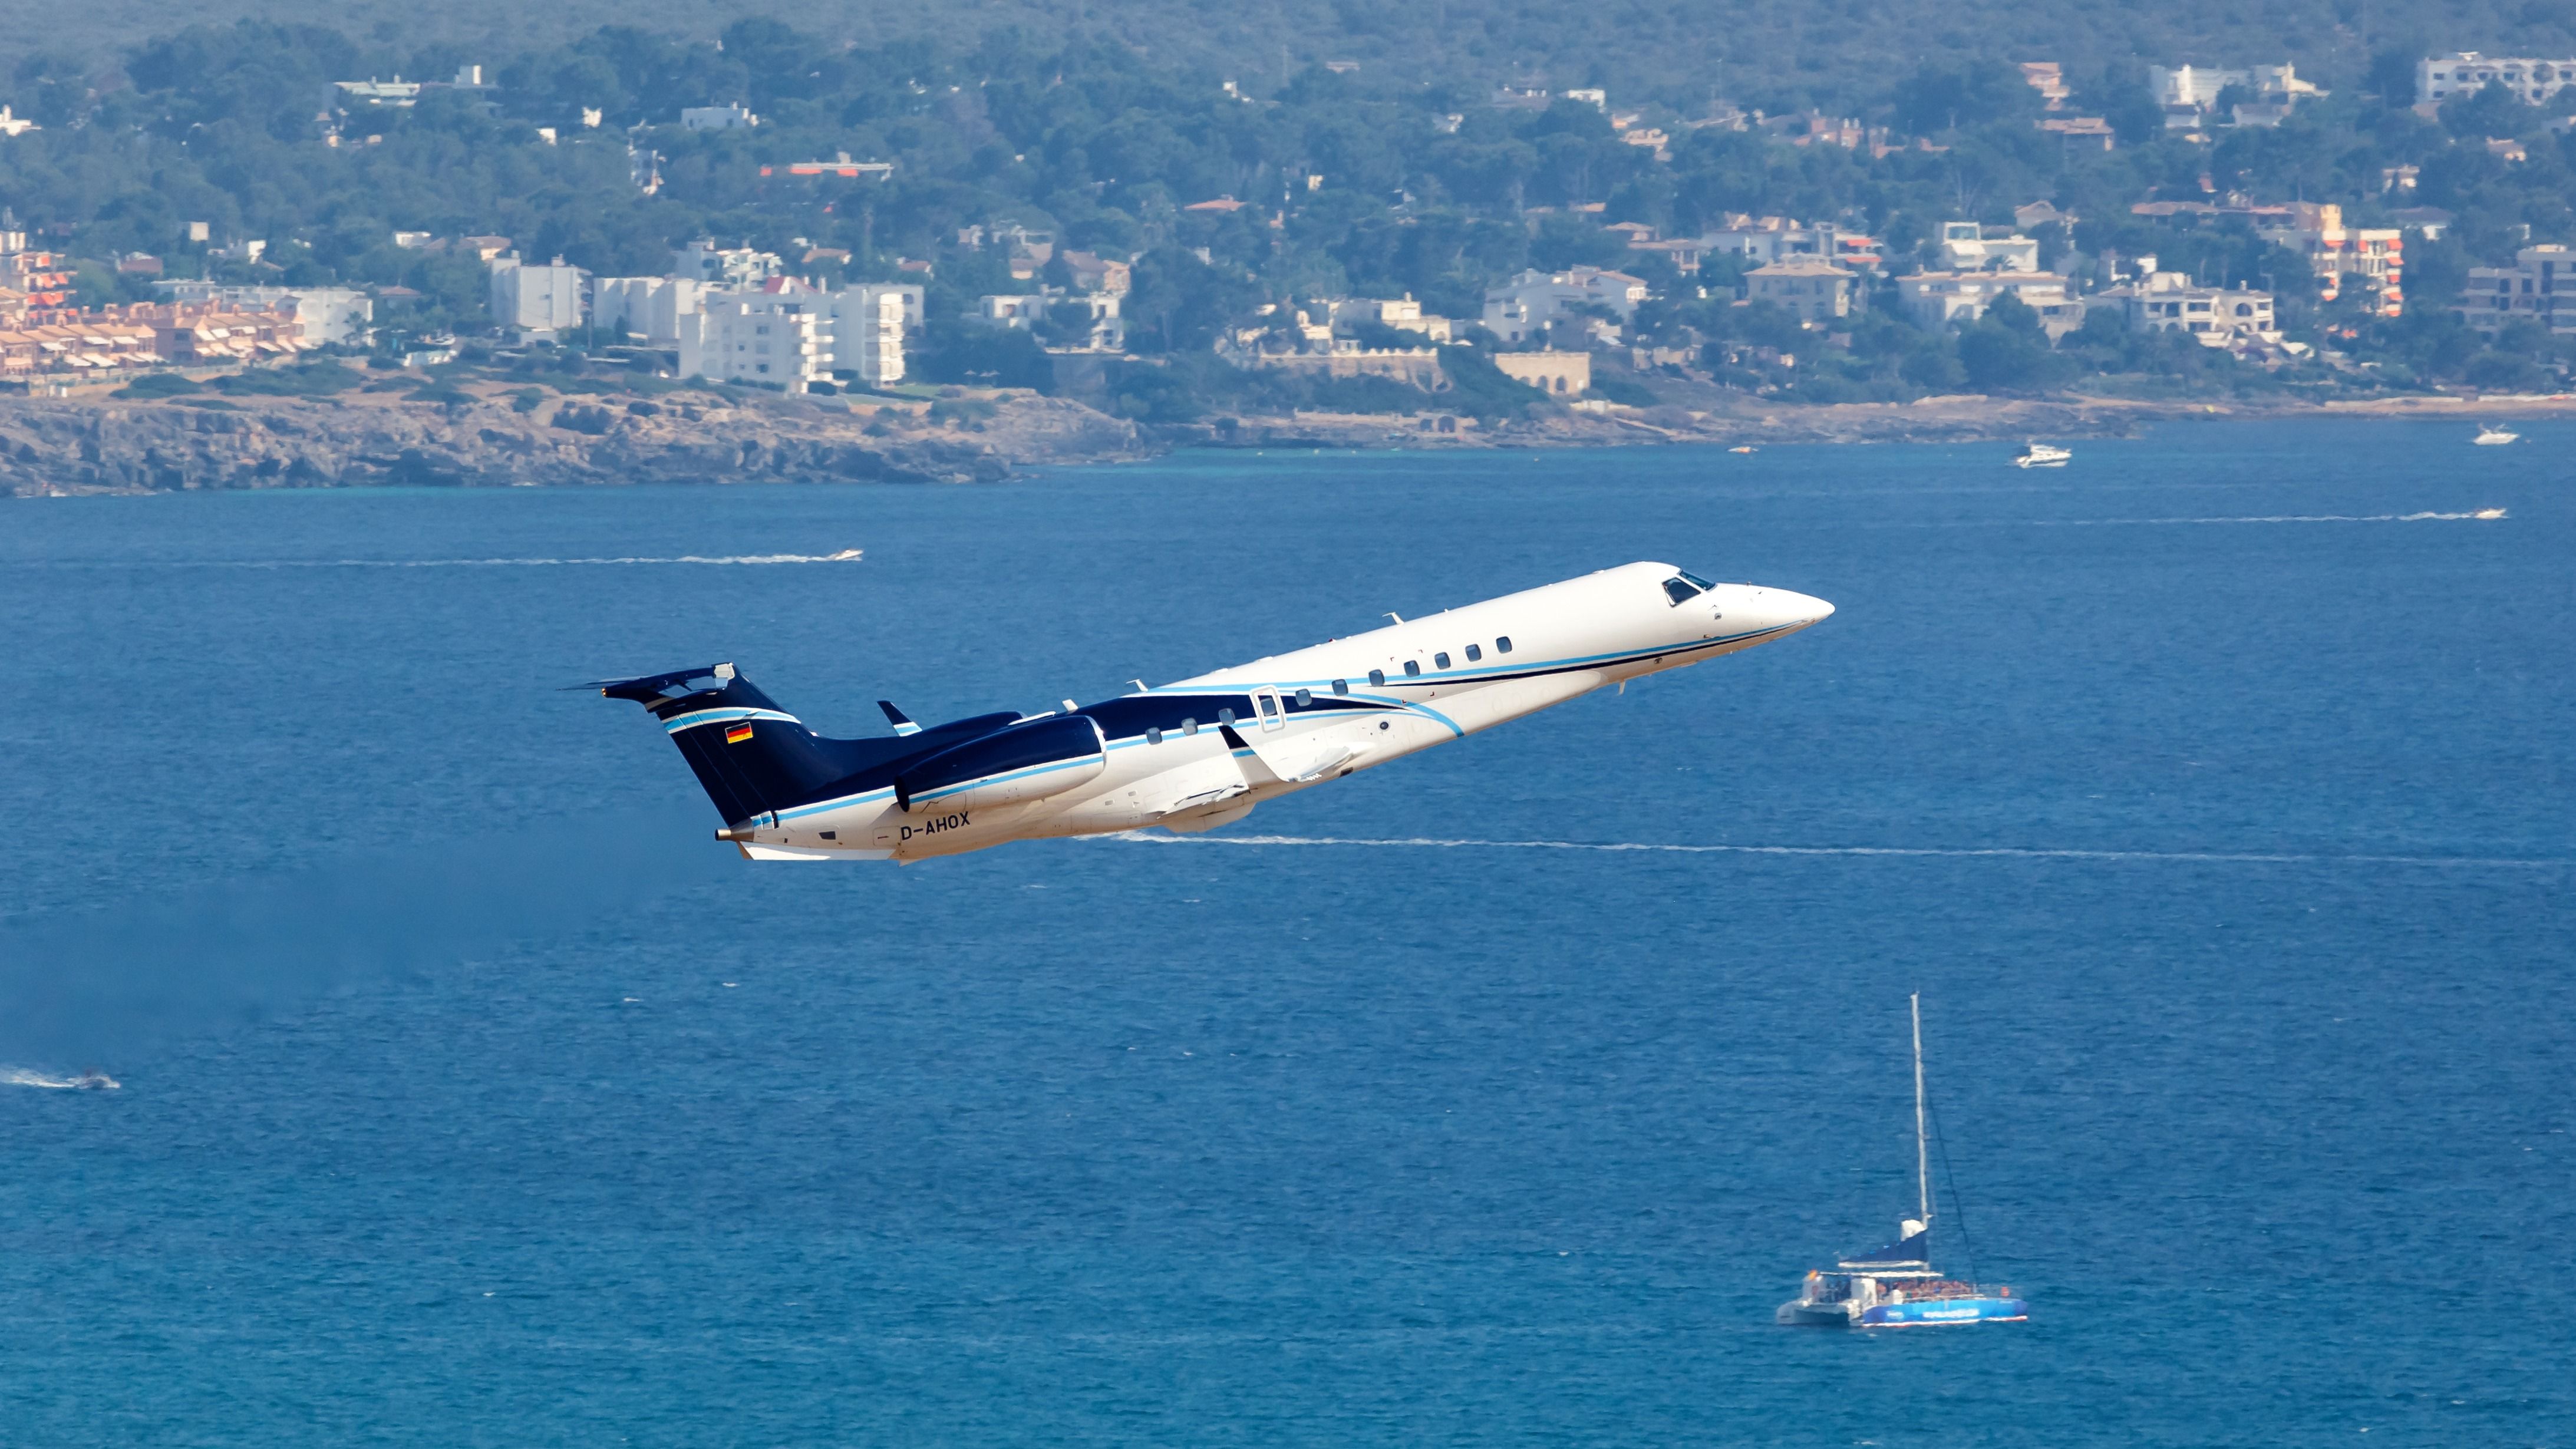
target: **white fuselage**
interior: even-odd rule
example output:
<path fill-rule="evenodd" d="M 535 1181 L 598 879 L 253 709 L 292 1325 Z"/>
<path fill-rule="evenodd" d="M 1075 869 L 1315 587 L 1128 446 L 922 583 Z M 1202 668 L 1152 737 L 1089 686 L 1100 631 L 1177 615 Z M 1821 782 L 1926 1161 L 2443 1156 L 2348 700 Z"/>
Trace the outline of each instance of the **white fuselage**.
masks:
<path fill-rule="evenodd" d="M 1233 822 L 1265 800 L 1384 763 L 1612 685 L 1782 638 L 1831 614 L 1830 603 L 1791 591 L 1722 583 L 1676 601 L 1666 589 L 1681 571 L 1658 563 L 1635 563 L 1148 689 L 1079 710 L 1098 724 L 1103 751 L 1063 774 L 1064 787 L 1040 798 L 1008 799 L 1013 789 L 1047 789 L 1047 765 L 915 797 L 902 809 L 890 787 L 777 812 L 738 839 L 746 855 L 766 859 L 916 859 L 967 852 L 1016 839 L 1110 833 L 1152 826 L 1193 833 Z"/>

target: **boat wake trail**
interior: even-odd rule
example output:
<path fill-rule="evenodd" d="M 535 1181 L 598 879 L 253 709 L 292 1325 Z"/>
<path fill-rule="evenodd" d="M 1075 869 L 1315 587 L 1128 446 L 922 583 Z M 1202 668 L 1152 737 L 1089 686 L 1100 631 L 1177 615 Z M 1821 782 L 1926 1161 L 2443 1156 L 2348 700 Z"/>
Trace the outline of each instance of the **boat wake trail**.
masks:
<path fill-rule="evenodd" d="M 261 569 L 312 568 L 495 568 L 516 567 L 685 565 L 752 566 L 852 563 L 862 561 L 863 550 L 853 548 L 826 555 L 782 554 L 713 556 L 529 557 L 425 559 L 212 560 L 143 561 L 146 566 Z"/>
<path fill-rule="evenodd" d="M 121 1084 L 101 1074 L 93 1074 L 83 1077 L 59 1077 L 21 1068 L 0 1068 L 0 1085 L 62 1090 L 83 1089 L 117 1089 Z"/>
<path fill-rule="evenodd" d="M 1436 849 L 1542 850 L 1612 853 L 1726 854 L 1755 856 L 2004 859 L 2279 864 L 2394 865 L 2548 869 L 2576 866 L 2576 860 L 2543 858 L 2245 852 L 2109 850 L 2014 847 L 1973 848 L 1761 845 L 1417 838 L 1356 838 L 1277 836 L 1160 835 L 1138 831 L 1098 837 L 1123 842 L 1184 846 L 1192 845 Z"/>
<path fill-rule="evenodd" d="M 2052 520 L 2034 520 L 2036 526 L 2108 526 L 2415 522 L 2426 521 L 2499 521 L 2509 516 L 2503 507 L 2461 512 L 2423 512 L 2375 515 L 2298 515 Z"/>

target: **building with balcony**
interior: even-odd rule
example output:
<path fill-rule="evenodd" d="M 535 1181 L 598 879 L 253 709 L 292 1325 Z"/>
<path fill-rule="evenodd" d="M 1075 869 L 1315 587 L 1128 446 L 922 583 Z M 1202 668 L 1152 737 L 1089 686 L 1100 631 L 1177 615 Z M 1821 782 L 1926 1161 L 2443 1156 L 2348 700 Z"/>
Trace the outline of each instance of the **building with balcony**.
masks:
<path fill-rule="evenodd" d="M 1062 335 L 1058 308 L 1077 307 L 1083 308 L 1088 330 L 1071 342 L 1060 342 L 1051 350 L 1116 353 L 1125 349 L 1119 296 L 1103 293 L 1069 293 L 1043 288 L 1032 294 L 988 295 L 980 299 L 977 318 L 990 326 Z"/>
<path fill-rule="evenodd" d="M 1875 268 L 1880 262 L 1877 239 L 1827 223 L 1805 224 L 1780 216 L 1753 217 L 1739 214 L 1728 217 L 1724 225 L 1698 237 L 1695 245 L 1702 254 L 1735 254 L 1761 264 L 1797 257 L 1819 258 L 1857 269 Z"/>
<path fill-rule="evenodd" d="M 367 293 L 351 288 L 229 285 L 201 280 L 166 280 L 152 284 L 155 291 L 171 302 L 209 306 L 224 312 L 270 312 L 289 310 L 303 327 L 301 342 L 306 346 L 363 346 L 372 340 L 374 300 Z"/>
<path fill-rule="evenodd" d="M 2054 272 L 1993 271 L 1989 272 L 1920 272 L 1896 279 L 1897 301 L 1917 325 L 1931 332 L 1981 319 L 1998 298 L 2009 294 L 2037 313 L 2043 332 L 2053 340 L 2081 327 L 2087 302 L 2071 293 L 2066 278 Z"/>
<path fill-rule="evenodd" d="M 2038 240 L 2000 229 L 1989 229 L 1969 221 L 1943 222 L 1940 246 L 1946 269 L 1969 272 L 1995 270 L 2038 272 Z"/>
<path fill-rule="evenodd" d="M 778 255 L 746 247 L 732 248 L 718 247 L 711 238 L 700 238 L 675 251 L 671 275 L 711 287 L 747 289 L 785 274 L 785 264 Z"/>
<path fill-rule="evenodd" d="M 1527 270 L 1485 294 L 1482 324 L 1508 342 L 1542 341 L 1548 327 L 1585 306 L 1601 307 L 1624 325 L 1649 291 L 1643 280 L 1624 273 L 1580 266 L 1556 274 Z"/>
<path fill-rule="evenodd" d="M 2271 293 L 2246 289 L 2225 289 L 2200 286 L 2188 274 L 2158 271 L 2095 295 L 2093 305 L 2118 307 L 2130 328 L 2136 331 L 2179 331 L 2210 348 L 2227 348 L 2254 342 L 2277 342 L 2279 335 Z"/>
<path fill-rule="evenodd" d="M 2512 267 L 2472 267 L 2454 309 L 2470 327 L 2491 335 L 2512 320 L 2533 320 L 2560 338 L 2576 334 L 2576 251 L 2563 244 L 2543 244 L 2521 248 Z"/>
<path fill-rule="evenodd" d="M 2519 99 L 2532 104 L 2543 104 L 2576 82 L 2576 59 L 2488 58 L 2476 52 L 2457 52 L 2450 56 L 2424 59 L 2416 68 L 2416 94 L 2418 102 L 2437 106 L 2447 100 L 2477 93 L 2491 83 L 2501 83 Z"/>
<path fill-rule="evenodd" d="M 1854 308 L 1856 274 L 1821 260 L 1797 258 L 1767 264 L 1746 274 L 1747 300 L 1775 304 L 1803 323 L 1828 323 L 1847 317 Z"/>
<path fill-rule="evenodd" d="M 2304 255 L 2318 280 L 2320 301 L 2333 302 L 2340 299 L 2344 277 L 2357 275 L 2371 299 L 2370 309 L 2392 318 L 2402 314 L 2403 228 L 2346 228 L 2339 204 L 2302 202 L 2289 205 L 2280 224 L 2256 228 L 2262 240 Z"/>
<path fill-rule="evenodd" d="M 821 292 L 789 279 L 775 279 L 752 289 L 706 291 L 700 295 L 698 310 L 680 323 L 679 375 L 773 388 L 801 395 L 817 382 L 829 382 L 833 368 L 832 312 Z"/>

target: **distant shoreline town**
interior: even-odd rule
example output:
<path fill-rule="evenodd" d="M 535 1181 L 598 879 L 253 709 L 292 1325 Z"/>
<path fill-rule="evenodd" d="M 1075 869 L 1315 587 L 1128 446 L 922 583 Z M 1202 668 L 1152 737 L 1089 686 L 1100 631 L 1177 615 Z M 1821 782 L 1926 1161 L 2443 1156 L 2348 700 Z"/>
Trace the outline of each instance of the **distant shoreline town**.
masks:
<path fill-rule="evenodd" d="M 764 88 L 750 59 L 794 33 L 745 21 L 719 51 L 605 31 L 564 51 L 592 66 L 461 66 L 447 82 L 321 77 L 359 52 L 323 32 L 189 31 L 184 67 L 148 45 L 81 93 L 0 109 L 0 399 L 220 410 L 363 395 L 453 412 L 506 397 L 521 421 L 595 439 L 671 388 L 701 390 L 719 412 L 823 401 L 861 450 L 910 425 L 972 433 L 1019 398 L 1049 398 L 1123 424 L 1121 449 L 1327 435 L 1337 443 L 1692 440 L 1815 432 L 1780 410 L 1925 407 L 1955 436 L 1967 398 L 1986 398 L 1998 436 L 2051 407 L 2077 429 L 2169 413 L 2250 412 L 2576 392 L 2576 250 L 2516 216 L 2566 217 L 2576 184 L 2576 60 L 2384 54 L 2353 83 L 2322 87 L 2287 63 L 2075 77 L 2053 61 L 1920 68 L 1862 114 L 1619 103 L 1602 87 L 1378 88 L 1350 62 L 1316 66 L 1267 96 L 1090 53 L 1006 66 L 960 58 L 850 54 L 792 93 Z M 69 177 L 121 134 L 173 166 L 294 157 L 335 201 L 327 224 L 295 198 L 179 188 L 210 205 L 199 218 L 86 194 Z M 243 99 L 241 71 L 287 64 L 315 77 L 311 98 Z"/>

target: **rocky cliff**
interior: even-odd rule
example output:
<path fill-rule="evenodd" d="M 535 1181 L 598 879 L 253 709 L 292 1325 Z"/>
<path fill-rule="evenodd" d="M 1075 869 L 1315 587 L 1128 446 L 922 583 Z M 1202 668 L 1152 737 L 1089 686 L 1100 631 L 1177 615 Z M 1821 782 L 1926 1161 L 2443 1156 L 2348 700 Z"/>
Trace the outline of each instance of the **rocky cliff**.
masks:
<path fill-rule="evenodd" d="M 342 399 L 0 400 L 0 494 L 386 484 L 468 485 L 822 481 L 984 481 L 1004 477 L 1017 464 L 1126 460 L 1154 451 L 1133 425 L 1068 401 L 1022 396 L 976 407 L 977 417 L 933 420 L 919 406 L 762 399 L 732 402 L 696 393 L 679 402 L 553 400 L 523 413 L 504 395 L 445 403 L 362 396 Z"/>

